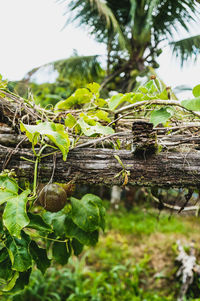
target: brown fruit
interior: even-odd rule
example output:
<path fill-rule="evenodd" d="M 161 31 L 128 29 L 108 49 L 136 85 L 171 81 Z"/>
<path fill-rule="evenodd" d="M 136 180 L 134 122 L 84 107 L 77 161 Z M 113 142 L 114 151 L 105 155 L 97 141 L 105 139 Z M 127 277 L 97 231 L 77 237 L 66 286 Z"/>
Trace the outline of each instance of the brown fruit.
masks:
<path fill-rule="evenodd" d="M 57 212 L 64 208 L 65 205 L 67 200 L 67 194 L 64 188 L 63 189 L 60 185 L 53 183 L 54 184 L 49 184 L 44 187 L 41 191 L 39 195 L 38 200 L 42 207 L 48 211 L 53 212 Z"/>

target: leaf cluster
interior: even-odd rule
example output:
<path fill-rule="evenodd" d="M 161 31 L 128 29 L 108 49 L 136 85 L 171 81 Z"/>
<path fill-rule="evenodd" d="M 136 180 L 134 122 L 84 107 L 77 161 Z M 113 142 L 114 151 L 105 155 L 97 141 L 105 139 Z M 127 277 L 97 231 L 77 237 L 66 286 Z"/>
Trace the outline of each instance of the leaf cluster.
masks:
<path fill-rule="evenodd" d="M 105 211 L 100 198 L 91 194 L 86 195 L 80 200 L 71 197 L 71 205 L 67 205 L 67 207 L 57 213 L 51 213 L 41 209 L 36 211 L 30 207 L 30 190 L 28 189 L 19 193 L 19 188 L 16 180 L 3 173 L 0 177 L 0 193 L 1 205 L 5 204 L 5 206 L 1 206 L 2 218 L 0 225 L 1 234 L 0 235 L 0 293 L 13 292 L 22 290 L 29 280 L 30 274 L 35 265 L 43 274 L 50 265 L 53 259 L 58 263 L 63 265 L 67 263 L 69 258 L 73 254 L 78 256 L 85 245 L 93 245 L 97 243 L 99 230 L 100 228 L 104 230 L 105 226 Z"/>

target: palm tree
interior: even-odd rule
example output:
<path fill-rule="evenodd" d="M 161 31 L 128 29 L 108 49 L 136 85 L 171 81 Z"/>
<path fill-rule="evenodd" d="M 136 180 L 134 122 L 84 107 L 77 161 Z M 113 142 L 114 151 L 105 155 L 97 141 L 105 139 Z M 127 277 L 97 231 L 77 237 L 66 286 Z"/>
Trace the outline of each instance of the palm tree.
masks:
<path fill-rule="evenodd" d="M 154 68 L 158 68 L 157 58 L 162 52 L 163 47 L 170 45 L 173 54 L 179 59 L 182 66 L 186 60 L 196 59 L 200 49 L 200 35 L 192 36 L 188 38 L 180 40 L 174 40 L 174 36 L 179 30 L 189 32 L 190 24 L 199 21 L 200 11 L 200 7 L 199 0 L 123 0 L 119 1 L 113 0 L 57 0 L 67 3 L 67 20 L 66 25 L 71 22 L 75 22 L 78 26 L 85 26 L 92 36 L 98 41 L 107 45 L 107 67 L 104 72 L 98 56 L 79 56 L 76 52 L 69 58 L 50 63 L 31 70 L 26 76 L 25 81 L 30 79 L 34 73 L 45 67 L 51 67 L 51 71 L 55 69 L 58 73 L 55 86 L 66 88 L 67 94 L 71 94 L 76 88 L 85 86 L 87 82 L 95 81 L 102 82 L 102 91 L 117 90 L 121 92 L 127 92 L 132 90 L 136 85 L 137 76 L 147 75 Z M 53 97 L 53 103 L 58 100 Z M 62 97 L 67 97 L 65 92 Z M 40 95 L 40 87 L 36 87 L 39 91 Z"/>
<path fill-rule="evenodd" d="M 200 7 L 198 3 L 192 0 L 125 0 L 121 1 L 111 0 L 61 0 L 67 4 L 67 24 L 71 22 L 75 22 L 79 25 L 86 26 L 90 33 L 99 42 L 107 44 L 107 75 L 103 82 L 102 87 L 108 86 L 114 83 L 117 84 L 117 88 L 123 92 L 132 90 L 135 85 L 138 74 L 145 74 L 148 70 L 147 65 L 156 68 L 159 66 L 156 61 L 158 56 L 162 53 L 162 47 L 165 45 L 170 45 L 175 55 L 180 59 L 182 64 L 190 58 L 196 58 L 200 48 L 200 35 L 193 36 L 178 41 L 174 41 L 175 33 L 183 29 L 188 33 L 191 22 L 197 22 L 200 14 Z"/>

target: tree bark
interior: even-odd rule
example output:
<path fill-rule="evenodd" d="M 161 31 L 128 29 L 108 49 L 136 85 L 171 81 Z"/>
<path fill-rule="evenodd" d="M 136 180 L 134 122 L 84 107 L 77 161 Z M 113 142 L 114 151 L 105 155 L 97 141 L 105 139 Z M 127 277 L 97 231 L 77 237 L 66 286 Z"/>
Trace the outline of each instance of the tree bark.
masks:
<path fill-rule="evenodd" d="M 119 156 L 124 165 L 125 169 L 130 172 L 128 179 L 128 185 L 148 186 L 169 187 L 192 187 L 196 188 L 200 187 L 200 167 L 199 152 L 191 153 L 164 152 L 159 154 L 155 154 L 148 158 L 136 158 L 131 151 L 106 149 L 77 149 L 79 148 L 70 151 L 66 162 L 63 161 L 61 154 L 57 154 L 53 181 L 62 182 L 68 181 L 75 178 L 77 183 L 92 184 L 117 185 L 122 185 L 124 181 L 123 175 L 117 176 L 117 174 L 124 169 L 114 156 L 115 155 Z M 30 180 L 33 180 L 34 163 L 25 160 L 21 158 L 23 156 L 30 160 L 35 160 L 30 149 L 22 149 L 13 151 L 13 149 L 1 146 L 0 151 L 0 169 L 14 169 L 18 177 Z M 53 170 L 53 155 L 41 159 L 38 172 L 39 181 L 44 183 L 50 180 Z"/>

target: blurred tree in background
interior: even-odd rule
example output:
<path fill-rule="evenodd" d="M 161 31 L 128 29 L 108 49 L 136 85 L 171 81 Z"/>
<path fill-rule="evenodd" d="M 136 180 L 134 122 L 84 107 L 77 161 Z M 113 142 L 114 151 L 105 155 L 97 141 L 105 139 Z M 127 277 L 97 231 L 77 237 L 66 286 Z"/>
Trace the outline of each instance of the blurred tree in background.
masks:
<path fill-rule="evenodd" d="M 66 14 L 67 18 L 66 25 L 74 21 L 79 26 L 85 26 L 91 35 L 99 42 L 107 45 L 106 68 L 102 68 L 99 55 L 91 56 L 79 56 L 76 51 L 70 58 L 53 62 L 30 71 L 23 82 L 32 82 L 32 77 L 36 72 L 40 71 L 45 67 L 50 67 L 58 73 L 55 83 L 39 85 L 33 84 L 31 85 L 36 101 L 45 106 L 49 103 L 54 105 L 59 100 L 67 97 L 74 92 L 76 88 L 85 87 L 88 82 L 96 81 L 102 84 L 102 90 L 105 94 L 112 90 L 116 90 L 119 92 L 128 92 L 137 87 L 137 76 L 147 76 L 151 70 L 159 67 L 157 60 L 158 56 L 162 53 L 162 48 L 168 45 L 171 46 L 173 54 L 177 56 L 180 60 L 181 65 L 190 59 L 195 60 L 200 49 L 200 35 L 192 36 L 181 40 L 175 41 L 175 35 L 180 32 L 189 32 L 191 24 L 199 21 L 200 11 L 200 7 L 197 1 L 189 0 L 125 0 L 121 1 L 107 0 L 75 0 L 71 1 L 65 0 L 61 0 L 57 2 L 66 2 L 67 6 Z"/>

